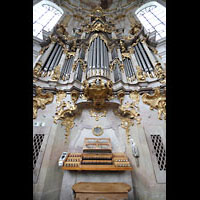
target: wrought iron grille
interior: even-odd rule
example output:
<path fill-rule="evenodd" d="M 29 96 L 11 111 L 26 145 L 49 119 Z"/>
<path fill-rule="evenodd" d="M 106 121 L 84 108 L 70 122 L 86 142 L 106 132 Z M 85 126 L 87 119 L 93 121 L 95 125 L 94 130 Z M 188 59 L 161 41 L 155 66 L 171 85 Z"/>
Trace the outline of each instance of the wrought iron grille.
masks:
<path fill-rule="evenodd" d="M 151 135 L 151 138 L 155 152 L 156 157 L 157 159 L 158 165 L 160 170 L 166 170 L 166 154 L 163 143 L 161 139 L 161 136 L 159 135 Z"/>
<path fill-rule="evenodd" d="M 37 161 L 39 155 L 43 140 L 44 140 L 44 134 L 35 134 L 33 140 L 33 171 L 36 165 Z"/>

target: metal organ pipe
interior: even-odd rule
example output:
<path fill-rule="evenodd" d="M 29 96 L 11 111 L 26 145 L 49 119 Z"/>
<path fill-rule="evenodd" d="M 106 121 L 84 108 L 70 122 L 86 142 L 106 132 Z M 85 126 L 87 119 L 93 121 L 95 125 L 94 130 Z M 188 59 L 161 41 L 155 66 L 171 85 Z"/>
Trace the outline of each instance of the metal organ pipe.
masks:
<path fill-rule="evenodd" d="M 58 56 L 58 58 L 54 66 L 55 68 L 57 66 L 60 60 L 63 53 L 63 50 L 61 46 L 61 50 Z"/>
<path fill-rule="evenodd" d="M 138 53 L 138 56 L 141 62 L 142 66 L 142 67 L 146 73 L 147 71 L 148 73 L 148 70 L 145 63 L 141 53 L 138 47 L 138 45 L 135 46 Z"/>
<path fill-rule="evenodd" d="M 102 66 L 103 70 L 105 67 L 105 45 L 103 41 L 103 66 L 102 64 L 103 68 Z"/>
<path fill-rule="evenodd" d="M 48 71 L 49 67 L 56 52 L 58 48 L 58 45 L 57 42 L 53 49 L 45 64 L 44 63 L 44 67 L 43 70 Z"/>
<path fill-rule="evenodd" d="M 126 62 L 127 60 L 127 66 L 129 75 L 129 79 L 132 75 L 132 73 L 129 63 L 129 59 L 127 57 Z"/>
<path fill-rule="evenodd" d="M 66 76 L 68 66 L 69 62 L 69 59 L 67 59 L 65 63 L 65 64 L 62 76 Z"/>
<path fill-rule="evenodd" d="M 89 58 L 89 67 L 91 70 L 92 66 L 93 56 L 92 57 L 94 43 L 93 41 L 91 45 L 90 45 Z"/>
<path fill-rule="evenodd" d="M 149 70 L 152 71 L 153 71 L 153 67 L 154 68 L 152 63 L 145 49 L 144 50 L 144 46 L 140 43 L 140 45 L 143 50 L 144 51 L 149 64 Z"/>
<path fill-rule="evenodd" d="M 134 46 L 135 56 L 135 57 L 137 61 L 138 65 L 140 65 L 142 68 L 142 65 L 138 55 L 138 53 L 135 47 Z"/>
<path fill-rule="evenodd" d="M 145 65 L 149 72 L 150 72 L 151 65 L 149 63 L 144 51 L 140 45 L 142 44 L 138 43 L 138 47 L 141 53 L 143 59 L 146 65 Z"/>
<path fill-rule="evenodd" d="M 104 41 L 100 40 L 100 44 L 101 54 L 101 62 L 100 67 L 103 68 L 103 42 Z"/>
<path fill-rule="evenodd" d="M 132 76 L 135 76 L 135 73 L 132 62 L 131 63 L 131 58 L 129 61 L 131 70 L 132 72 Z"/>
<path fill-rule="evenodd" d="M 100 67 L 100 46 L 99 41 L 100 43 L 100 39 L 98 36 L 97 41 L 97 67 L 95 68 L 99 69 Z"/>
<path fill-rule="evenodd" d="M 63 65 L 60 76 L 62 77 L 63 76 L 66 69 L 66 65 L 68 61 L 68 59 L 65 59 L 64 65 Z"/>
<path fill-rule="evenodd" d="M 70 59 L 69 68 L 68 67 L 69 71 L 68 69 L 68 74 L 71 72 L 72 66 L 74 60 L 74 56 L 73 55 Z"/>
<path fill-rule="evenodd" d="M 129 77 L 132 77 L 133 75 L 132 68 L 130 64 L 130 59 L 127 58 L 127 63 L 129 71 Z"/>
<path fill-rule="evenodd" d="M 123 61 L 125 73 L 128 78 L 128 71 L 126 61 L 126 59 L 123 60 Z"/>
<path fill-rule="evenodd" d="M 95 64 L 96 58 L 95 59 L 96 53 L 96 39 L 92 42 L 94 43 L 93 47 L 93 51 L 92 52 L 93 54 L 92 59 L 93 57 L 92 68 L 95 68 Z"/>
<path fill-rule="evenodd" d="M 58 49 L 54 57 L 48 70 L 48 71 L 52 71 L 54 67 L 59 54 L 62 47 L 59 45 Z"/>

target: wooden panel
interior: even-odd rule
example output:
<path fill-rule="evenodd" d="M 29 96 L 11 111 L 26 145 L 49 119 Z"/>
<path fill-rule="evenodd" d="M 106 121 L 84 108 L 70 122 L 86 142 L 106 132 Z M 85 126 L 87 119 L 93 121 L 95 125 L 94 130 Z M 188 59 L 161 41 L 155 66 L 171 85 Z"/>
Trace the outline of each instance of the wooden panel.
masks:
<path fill-rule="evenodd" d="M 97 171 L 131 171 L 132 169 L 132 167 L 117 167 L 113 165 L 82 165 L 78 167 L 69 167 L 63 166 L 62 169 L 65 170 L 76 170 L 80 171 L 82 170 Z"/>
<path fill-rule="evenodd" d="M 94 194 L 88 193 L 90 194 L 82 193 L 77 193 L 75 199 L 76 200 L 128 200 L 128 195 L 127 193 L 123 193 L 115 194 L 116 193 L 108 194 Z"/>
<path fill-rule="evenodd" d="M 72 188 L 76 193 L 108 193 L 128 193 L 131 189 L 131 188 L 128 184 L 124 183 L 107 183 L 89 182 L 81 182 L 74 184 Z"/>

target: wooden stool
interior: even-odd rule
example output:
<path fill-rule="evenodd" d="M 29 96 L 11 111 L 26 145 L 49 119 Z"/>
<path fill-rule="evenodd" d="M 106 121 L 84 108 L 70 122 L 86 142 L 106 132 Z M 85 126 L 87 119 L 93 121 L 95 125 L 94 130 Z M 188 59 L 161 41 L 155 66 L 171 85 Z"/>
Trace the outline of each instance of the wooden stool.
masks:
<path fill-rule="evenodd" d="M 128 200 L 128 193 L 131 189 L 131 188 L 128 184 L 124 183 L 107 183 L 87 182 L 80 182 L 75 184 L 74 184 L 72 188 L 75 193 L 75 200 Z"/>

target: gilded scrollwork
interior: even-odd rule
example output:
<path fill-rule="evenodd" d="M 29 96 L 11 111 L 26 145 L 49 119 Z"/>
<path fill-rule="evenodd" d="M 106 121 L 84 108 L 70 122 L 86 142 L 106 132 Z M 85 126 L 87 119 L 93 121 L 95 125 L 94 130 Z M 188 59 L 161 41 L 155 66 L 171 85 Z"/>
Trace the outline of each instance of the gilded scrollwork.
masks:
<path fill-rule="evenodd" d="M 135 103 L 136 102 L 128 103 L 130 102 L 126 102 L 124 105 L 120 105 L 118 108 L 119 113 L 124 117 L 128 117 L 129 119 L 133 119 L 137 121 L 137 124 L 140 124 L 141 122 L 141 118 L 138 117 L 140 116 L 139 112 L 137 112 L 138 107 L 137 106 Z"/>
<path fill-rule="evenodd" d="M 161 63 L 157 62 L 155 65 L 155 68 L 154 73 L 158 79 L 165 79 L 166 77 L 166 75 L 163 69 L 162 68 Z"/>
<path fill-rule="evenodd" d="M 60 76 L 60 72 L 61 74 L 60 69 L 61 68 L 60 65 L 57 65 L 54 70 L 53 73 L 53 74 L 51 78 L 53 80 L 59 80 Z"/>
<path fill-rule="evenodd" d="M 53 102 L 54 97 L 53 93 L 49 92 L 50 93 L 42 93 L 42 88 L 37 86 L 36 87 L 36 95 L 37 96 L 33 97 L 33 119 L 36 119 L 37 117 L 37 113 L 38 109 L 42 108 L 40 109 L 44 110 L 46 108 L 46 104 L 49 104 Z"/>
<path fill-rule="evenodd" d="M 77 101 L 79 97 L 80 93 L 76 90 L 72 90 L 71 93 L 71 98 L 74 104 L 76 104 Z"/>
<path fill-rule="evenodd" d="M 60 104 L 60 109 L 57 110 L 54 117 L 54 123 L 58 124 L 57 123 L 57 120 L 62 120 L 66 118 L 64 117 L 71 117 L 75 116 L 75 115 L 77 111 L 77 105 L 74 104 L 69 101 L 65 102 L 62 102 L 61 106 Z"/>
<path fill-rule="evenodd" d="M 92 108 L 89 112 L 91 117 L 95 117 L 95 120 L 98 121 L 100 117 L 106 117 L 107 111 L 106 109 L 97 110 L 97 109 Z"/>
<path fill-rule="evenodd" d="M 120 40 L 120 48 L 122 53 L 124 53 L 126 50 L 124 41 Z"/>
<path fill-rule="evenodd" d="M 60 120 L 61 120 L 61 125 L 65 126 L 66 134 L 65 133 L 66 139 L 65 137 L 66 141 L 64 142 L 67 142 L 67 139 L 70 133 L 70 130 L 72 127 L 73 129 L 75 116 L 77 112 L 77 105 L 74 105 L 76 104 L 69 102 L 71 101 L 64 102 L 64 100 L 61 104 L 59 109 L 57 109 L 57 110 L 54 117 L 54 123 L 57 124 L 57 121 Z"/>
<path fill-rule="evenodd" d="M 115 64 L 118 64 L 119 66 L 123 63 L 118 59 L 120 58 L 115 58 L 115 59 L 111 61 L 109 66 L 112 73 L 113 70 L 115 70 Z"/>
<path fill-rule="evenodd" d="M 146 76 L 141 67 L 140 66 L 136 66 L 136 70 L 138 70 L 136 72 L 137 80 L 143 82 L 146 80 Z"/>
<path fill-rule="evenodd" d="M 123 90 L 120 90 L 117 94 L 117 96 L 120 101 L 120 105 L 122 105 L 124 99 L 125 93 Z"/>
<path fill-rule="evenodd" d="M 65 132 L 66 130 L 65 137 L 65 144 L 68 140 L 68 137 L 70 133 L 70 131 L 74 126 L 74 122 L 75 116 L 71 116 L 73 117 L 66 117 L 62 120 L 61 125 L 65 126 Z"/>
<path fill-rule="evenodd" d="M 56 103 L 58 104 L 57 108 L 58 107 L 62 104 L 61 103 L 66 96 L 66 92 L 61 90 L 60 90 L 56 93 L 56 98 L 57 96 L 56 100 Z"/>
<path fill-rule="evenodd" d="M 33 75 L 34 77 L 38 77 L 41 76 L 41 72 L 42 62 L 40 61 L 38 62 L 37 62 L 33 70 Z"/>
<path fill-rule="evenodd" d="M 105 101 L 112 97 L 113 95 L 112 89 L 113 85 L 112 81 L 110 81 L 110 80 L 104 83 L 101 78 L 98 78 L 89 84 L 87 80 L 86 79 L 83 83 L 83 93 L 87 100 L 92 100 L 94 108 L 100 108 L 104 105 Z"/>
<path fill-rule="evenodd" d="M 126 134 L 127 142 L 129 145 L 130 141 L 129 141 L 131 137 L 130 131 L 130 127 L 134 125 L 134 124 L 133 120 L 127 117 L 125 117 L 121 116 L 117 110 L 115 110 L 113 111 L 115 115 L 119 117 L 121 121 L 121 126 L 124 130 L 125 128 Z"/>
<path fill-rule="evenodd" d="M 135 101 L 136 105 L 138 105 L 140 100 L 140 96 L 137 90 L 134 90 L 134 91 L 129 94 L 131 95 L 129 95 L 132 100 Z"/>
<path fill-rule="evenodd" d="M 117 111 L 116 109 L 114 112 L 119 118 L 120 116 L 121 122 L 121 127 L 125 129 L 126 130 L 127 142 L 128 143 L 129 143 L 130 135 L 130 131 L 129 133 L 130 127 L 131 126 L 135 125 L 134 124 L 134 120 L 136 120 L 138 125 L 139 124 L 141 123 L 140 113 L 138 112 L 139 110 L 138 104 L 139 102 L 139 95 L 137 91 L 132 92 L 130 95 L 130 98 L 134 101 L 132 102 L 127 102 L 123 104 L 124 99 L 125 95 L 125 92 L 122 90 L 118 92 L 117 96 L 120 101 L 120 104 Z"/>
<path fill-rule="evenodd" d="M 161 94 L 160 90 L 159 88 L 155 88 L 154 93 L 153 95 L 147 94 L 149 93 L 145 93 L 142 95 L 142 99 L 144 103 L 150 106 L 150 110 L 157 109 L 158 111 L 158 119 L 162 120 L 162 115 L 165 120 L 166 118 L 166 96 L 165 94 Z"/>

